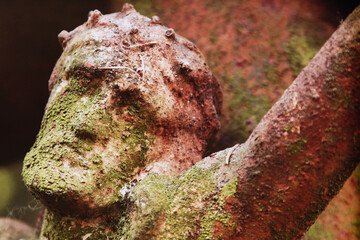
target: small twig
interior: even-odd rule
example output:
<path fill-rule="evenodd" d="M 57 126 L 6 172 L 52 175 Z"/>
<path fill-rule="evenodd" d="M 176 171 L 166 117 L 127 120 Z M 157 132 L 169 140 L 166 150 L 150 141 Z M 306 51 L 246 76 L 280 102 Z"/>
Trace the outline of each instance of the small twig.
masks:
<path fill-rule="evenodd" d="M 84 235 L 82 239 L 83 240 L 85 240 L 89 238 L 92 234 L 93 233 L 89 233 L 85 235 Z"/>
<path fill-rule="evenodd" d="M 128 46 L 123 45 L 124 48 L 129 48 L 127 49 L 132 48 L 139 47 L 149 45 L 153 45 L 158 43 L 155 41 L 151 42 L 149 42 L 141 44 L 135 44 Z"/>
<path fill-rule="evenodd" d="M 240 144 L 237 144 L 233 146 L 228 152 L 226 158 L 226 165 L 228 165 L 230 161 L 230 159 L 234 151 Z"/>
<path fill-rule="evenodd" d="M 116 69 L 126 69 L 132 71 L 132 72 L 138 74 L 141 78 L 141 75 L 132 69 L 128 67 L 120 66 L 115 66 L 113 67 L 99 67 L 99 69 L 109 69 L 107 70 Z"/>

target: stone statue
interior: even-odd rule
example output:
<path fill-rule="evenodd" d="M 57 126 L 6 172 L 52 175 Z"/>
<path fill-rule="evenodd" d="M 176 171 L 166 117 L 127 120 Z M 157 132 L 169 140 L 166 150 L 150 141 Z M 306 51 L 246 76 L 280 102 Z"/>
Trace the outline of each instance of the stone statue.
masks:
<path fill-rule="evenodd" d="M 222 96 L 219 85 L 196 46 L 192 43 L 176 34 L 173 29 L 163 26 L 158 17 L 148 18 L 141 15 L 129 4 L 125 4 L 121 12 L 107 15 L 103 15 L 97 10 L 90 12 L 87 22 L 70 32 L 62 31 L 59 35 L 59 40 L 63 48 L 63 52 L 54 69 L 49 81 L 50 95 L 37 139 L 24 161 L 23 178 L 27 187 L 47 208 L 41 236 L 41 239 L 60 239 L 54 231 L 62 232 L 67 231 L 76 239 L 74 231 L 81 225 L 83 229 L 90 229 L 95 225 L 110 235 L 116 231 L 110 222 L 118 222 L 126 208 L 129 195 L 134 187 L 150 174 L 173 176 L 177 176 L 202 159 L 207 141 L 219 127 L 219 115 L 221 110 Z"/>

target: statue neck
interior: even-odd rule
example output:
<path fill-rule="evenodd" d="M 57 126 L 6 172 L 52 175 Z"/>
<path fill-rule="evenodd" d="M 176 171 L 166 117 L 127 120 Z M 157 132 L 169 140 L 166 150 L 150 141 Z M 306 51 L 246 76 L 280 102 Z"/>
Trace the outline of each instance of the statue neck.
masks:
<path fill-rule="evenodd" d="M 47 209 L 45 212 L 41 232 L 39 238 L 40 240 L 63 239 L 107 239 L 108 236 L 111 239 L 119 239 L 116 237 L 122 235 L 119 231 L 124 229 L 124 225 L 128 222 L 128 216 L 121 216 L 125 214 L 119 214 L 119 216 L 103 215 L 93 218 L 88 219 L 72 216 L 62 216 Z"/>
<path fill-rule="evenodd" d="M 180 175 L 191 167 L 196 163 L 202 159 L 205 147 L 206 142 L 197 138 L 194 134 L 190 134 L 185 131 L 181 131 L 175 136 L 157 137 L 154 141 L 153 145 L 148 155 L 149 162 L 146 167 L 142 170 L 137 179 L 138 180 L 144 179 L 149 173 L 153 173 L 163 175 L 171 176 L 175 177 Z"/>

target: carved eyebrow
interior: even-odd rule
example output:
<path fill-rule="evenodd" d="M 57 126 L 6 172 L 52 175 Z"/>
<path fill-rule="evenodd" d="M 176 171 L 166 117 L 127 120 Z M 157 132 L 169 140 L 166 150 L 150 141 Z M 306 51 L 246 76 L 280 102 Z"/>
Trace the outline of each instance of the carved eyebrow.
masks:
<path fill-rule="evenodd" d="M 138 74 L 141 78 L 141 75 L 139 73 L 128 67 L 120 66 L 114 66 L 112 67 L 98 67 L 98 69 L 112 70 L 115 69 L 126 69 L 132 72 Z"/>
<path fill-rule="evenodd" d="M 81 66 L 76 66 L 72 69 L 71 69 L 69 73 L 71 73 L 75 75 L 76 76 L 88 78 L 90 80 L 97 78 L 101 78 L 106 74 L 102 71 L 98 69 L 100 68 L 94 67 L 86 67 L 83 65 L 79 65 Z"/>
<path fill-rule="evenodd" d="M 151 105 L 144 97 L 143 94 L 140 89 L 136 88 L 132 88 L 120 89 L 118 85 L 115 84 L 111 86 L 111 98 L 113 102 L 115 105 L 113 106 L 123 107 L 128 106 L 132 104 L 137 102 L 142 104 Z"/>

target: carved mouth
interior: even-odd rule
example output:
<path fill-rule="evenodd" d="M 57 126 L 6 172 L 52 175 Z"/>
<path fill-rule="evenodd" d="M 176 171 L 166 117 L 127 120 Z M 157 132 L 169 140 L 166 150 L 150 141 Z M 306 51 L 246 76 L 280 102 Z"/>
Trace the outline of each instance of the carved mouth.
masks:
<path fill-rule="evenodd" d="M 32 194 L 43 203 L 46 207 L 59 214 L 68 215 L 84 216 L 90 214 L 94 216 L 107 212 L 120 202 L 118 190 L 123 184 L 122 180 L 114 180 L 110 177 L 117 179 L 121 173 L 122 169 L 109 168 L 109 163 L 104 166 L 100 156 L 92 153 L 91 158 L 87 158 L 73 151 L 68 146 L 61 146 L 68 149 L 66 155 L 73 155 L 72 160 L 58 155 L 51 158 L 46 149 L 42 149 L 42 153 L 39 153 L 38 148 L 31 150 L 25 158 L 23 172 L 23 176 L 25 184 Z"/>
<path fill-rule="evenodd" d="M 118 200 L 112 186 L 98 186 L 89 179 L 87 182 L 74 180 L 77 179 L 77 175 L 66 175 L 62 173 L 58 174 L 56 170 L 47 168 L 48 169 L 40 169 L 35 165 L 35 169 L 23 170 L 23 175 L 27 176 L 33 170 L 37 172 L 32 178 L 31 182 L 26 184 L 31 193 L 45 205 L 49 209 L 60 214 L 65 215 L 85 216 L 88 215 L 96 216 L 108 212 L 108 208 L 113 208 L 115 204 L 117 204 Z M 45 175 L 45 178 L 41 175 L 45 173 L 50 173 Z"/>
<path fill-rule="evenodd" d="M 34 191 L 36 197 L 50 210 L 56 213 L 64 216 L 68 216 L 89 217 L 96 217 L 103 214 L 108 214 L 112 212 L 119 203 L 115 202 L 111 204 L 101 205 L 99 206 L 97 201 L 89 195 L 80 193 L 75 191 L 59 192 Z"/>

